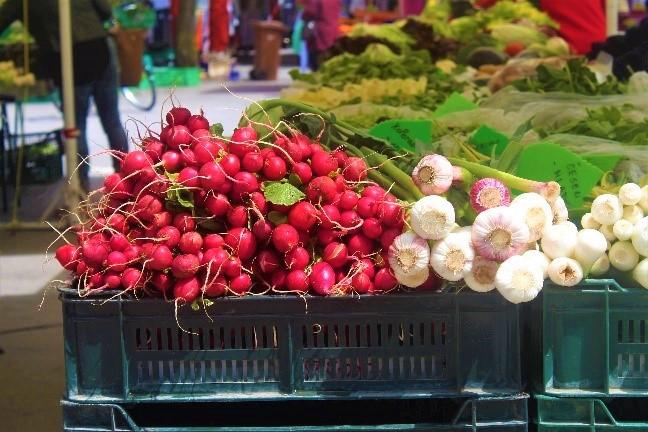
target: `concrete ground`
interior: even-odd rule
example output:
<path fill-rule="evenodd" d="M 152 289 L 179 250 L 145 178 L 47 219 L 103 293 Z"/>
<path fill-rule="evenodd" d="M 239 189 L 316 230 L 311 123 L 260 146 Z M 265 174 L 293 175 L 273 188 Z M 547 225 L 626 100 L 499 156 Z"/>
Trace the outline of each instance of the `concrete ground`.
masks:
<path fill-rule="evenodd" d="M 0 430 L 9 432 L 38 431 L 44 432 L 61 430 L 61 418 L 59 401 L 64 391 L 64 376 L 61 309 L 55 289 L 46 289 L 53 280 L 63 279 L 67 276 L 52 258 L 52 252 L 47 257 L 44 252 L 57 235 L 51 230 L 9 232 L 0 230 Z M 213 122 L 222 122 L 227 134 L 234 129 L 242 111 L 251 101 L 277 97 L 279 89 L 288 83 L 287 71 L 282 69 L 278 82 L 240 82 L 230 85 L 231 93 L 219 83 L 207 82 L 196 88 L 158 89 L 158 105 L 150 112 L 139 111 L 121 99 L 122 119 L 131 137 L 137 137 L 137 125 L 159 122 L 163 104 L 168 107 L 171 94 L 174 100 L 192 110 L 203 109 L 207 118 Z M 62 127 L 61 115 L 52 104 L 26 104 L 24 111 L 27 132 L 47 131 Z M 25 191 L 21 215 L 34 219 L 55 195 L 59 185 L 45 187 L 33 187 Z M 94 110 L 88 120 L 88 135 L 91 153 L 98 153 L 107 148 L 107 141 Z M 104 154 L 91 160 L 91 174 L 97 182 L 112 171 L 110 159 Z M 0 208 L 0 220 L 8 220 L 9 214 Z M 248 71 L 242 70 L 241 75 L 245 77 Z"/>

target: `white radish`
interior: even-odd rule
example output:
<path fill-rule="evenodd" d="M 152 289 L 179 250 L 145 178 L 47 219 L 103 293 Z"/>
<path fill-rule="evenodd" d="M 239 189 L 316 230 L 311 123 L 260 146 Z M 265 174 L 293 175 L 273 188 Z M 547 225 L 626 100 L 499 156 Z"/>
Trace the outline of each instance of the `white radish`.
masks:
<path fill-rule="evenodd" d="M 641 255 L 648 258 L 648 216 L 643 218 L 635 224 L 633 234 L 631 239 L 634 249 Z"/>
<path fill-rule="evenodd" d="M 583 277 L 583 269 L 580 263 L 573 259 L 565 257 L 555 258 L 549 265 L 548 270 L 548 275 L 552 282 L 558 285 L 570 287 L 576 285 L 582 281 Z"/>
<path fill-rule="evenodd" d="M 613 244 L 609 251 L 608 255 L 610 263 L 613 267 L 621 271 L 628 271 L 634 268 L 639 261 L 639 255 L 632 245 L 630 241 L 620 241 Z"/>
<path fill-rule="evenodd" d="M 637 204 L 641 200 L 642 192 L 641 187 L 634 183 L 628 183 L 621 186 L 618 195 L 620 200 L 623 205 L 633 205 Z"/>
<path fill-rule="evenodd" d="M 622 217 L 622 206 L 618 197 L 611 194 L 602 194 L 594 199 L 591 208 L 591 213 L 594 219 L 599 223 L 603 225 L 611 225 L 613 224 Z"/>
<path fill-rule="evenodd" d="M 509 301 L 516 304 L 533 300 L 542 289 L 544 280 L 542 271 L 540 267 L 527 258 L 517 255 L 509 258 L 501 264 L 496 274 L 495 283 L 497 289 L 504 298 Z"/>

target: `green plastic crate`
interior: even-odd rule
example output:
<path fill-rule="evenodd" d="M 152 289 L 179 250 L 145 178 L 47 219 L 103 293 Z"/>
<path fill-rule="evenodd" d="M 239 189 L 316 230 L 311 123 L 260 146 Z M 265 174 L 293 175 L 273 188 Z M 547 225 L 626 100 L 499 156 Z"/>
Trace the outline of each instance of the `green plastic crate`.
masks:
<path fill-rule="evenodd" d="M 233 432 L 290 431 L 375 431 L 380 430 L 401 431 L 456 432 L 462 431 L 525 432 L 528 427 L 527 396 L 522 394 L 505 397 L 487 398 L 367 400 L 344 401 L 304 401 L 205 403 L 120 405 L 114 404 L 86 404 L 62 401 L 64 432 L 170 432 L 206 432 L 229 431 Z"/>
<path fill-rule="evenodd" d="M 98 307 L 100 299 L 79 299 L 73 290 L 62 291 L 67 382 L 67 398 L 76 401 L 140 402 L 154 400 L 190 401 L 298 399 L 336 399 L 477 395 L 517 393 L 521 389 L 518 308 L 495 293 L 403 293 L 380 296 L 308 298 L 269 296 L 219 298 L 208 310 L 213 322 L 202 312 L 183 306 L 177 316 L 182 327 L 197 334 L 190 334 L 179 329 L 174 316 L 174 305 L 157 299 L 113 299 Z"/>
<path fill-rule="evenodd" d="M 648 413 L 644 406 L 635 403 L 640 399 L 629 400 L 623 397 L 623 403 L 619 403 L 620 399 L 610 399 L 606 400 L 593 398 L 559 397 L 553 397 L 542 395 L 535 395 L 534 398 L 537 404 L 537 418 L 538 432 L 603 432 L 648 431 Z"/>
<path fill-rule="evenodd" d="M 543 291 L 543 366 L 542 393 L 559 396 L 648 396 L 648 289 L 624 289 L 613 280 L 588 280 L 576 287 L 570 288 L 547 286 Z"/>
<path fill-rule="evenodd" d="M 159 88 L 164 87 L 195 87 L 200 85 L 201 79 L 201 69 L 196 67 L 153 67 L 152 72 L 152 77 L 155 83 L 155 86 Z M 139 86 L 140 89 L 145 89 L 149 88 L 149 79 L 143 78 Z"/>

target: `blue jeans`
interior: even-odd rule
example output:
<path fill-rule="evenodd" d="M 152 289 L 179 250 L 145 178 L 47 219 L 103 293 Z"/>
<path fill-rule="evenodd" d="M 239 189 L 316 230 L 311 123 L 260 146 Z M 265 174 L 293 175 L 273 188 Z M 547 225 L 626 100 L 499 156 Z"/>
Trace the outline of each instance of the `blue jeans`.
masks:
<path fill-rule="evenodd" d="M 110 149 L 119 152 L 128 152 L 128 143 L 126 133 L 121 122 L 118 104 L 119 99 L 118 92 L 118 80 L 116 58 L 111 39 L 109 41 L 111 54 L 109 64 L 99 80 L 86 84 L 75 86 L 75 107 L 76 125 L 80 132 L 78 143 L 78 152 L 82 158 L 87 157 L 89 152 L 86 134 L 86 124 L 91 98 L 93 99 L 103 128 L 108 138 Z M 82 179 L 88 179 L 88 161 L 80 167 L 80 175 Z M 120 161 L 113 157 L 113 167 L 117 172 L 120 168 Z"/>

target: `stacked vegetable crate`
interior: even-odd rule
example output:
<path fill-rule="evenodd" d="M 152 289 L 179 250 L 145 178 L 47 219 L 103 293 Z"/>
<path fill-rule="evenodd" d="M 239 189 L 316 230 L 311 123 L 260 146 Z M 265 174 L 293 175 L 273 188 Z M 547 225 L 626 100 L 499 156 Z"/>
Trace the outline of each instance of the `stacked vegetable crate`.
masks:
<path fill-rule="evenodd" d="M 175 315 L 174 304 L 155 299 L 81 298 L 70 290 L 61 292 L 64 316 L 67 393 L 63 406 L 66 431 L 98 430 L 103 431 L 174 430 L 377 430 L 474 431 L 478 430 L 527 431 L 527 400 L 521 391 L 518 308 L 496 294 L 437 292 L 402 293 L 379 296 L 341 297 L 295 297 L 265 296 L 217 299 L 203 311 L 182 306 Z M 165 423 L 170 414 L 174 422 Z"/>
<path fill-rule="evenodd" d="M 543 290 L 542 313 L 542 333 L 532 343 L 542 347 L 542 363 L 538 369 L 543 374 L 535 379 L 540 391 L 535 397 L 537 405 L 537 420 L 539 432 L 605 431 L 648 430 L 648 419 L 646 399 L 648 392 L 648 291 L 640 289 L 625 289 L 613 280 L 588 280 L 576 287 L 570 288 L 548 286 Z"/>

